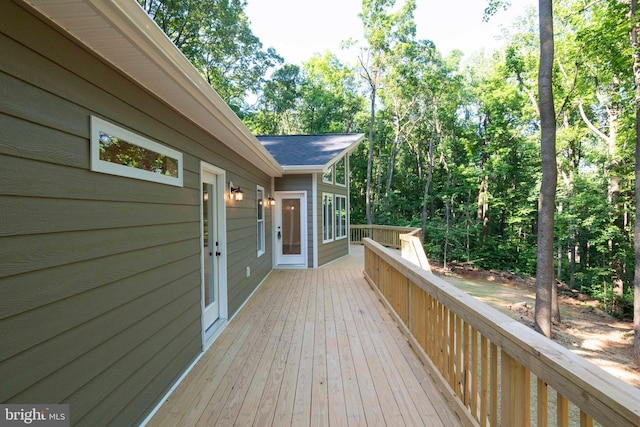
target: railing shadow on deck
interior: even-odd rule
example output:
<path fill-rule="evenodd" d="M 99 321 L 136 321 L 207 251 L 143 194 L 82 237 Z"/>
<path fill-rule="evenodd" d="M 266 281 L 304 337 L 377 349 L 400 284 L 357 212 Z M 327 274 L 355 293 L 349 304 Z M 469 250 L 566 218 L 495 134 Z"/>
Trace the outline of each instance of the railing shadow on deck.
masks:
<path fill-rule="evenodd" d="M 439 384 L 441 391 L 452 399 L 457 414 L 470 425 L 493 426 L 526 426 L 569 425 L 592 426 L 595 422 L 605 426 L 640 426 L 640 391 L 513 319 L 479 301 L 429 272 L 370 239 L 364 238 L 365 252 L 365 277 L 400 325 L 412 345 Z"/>

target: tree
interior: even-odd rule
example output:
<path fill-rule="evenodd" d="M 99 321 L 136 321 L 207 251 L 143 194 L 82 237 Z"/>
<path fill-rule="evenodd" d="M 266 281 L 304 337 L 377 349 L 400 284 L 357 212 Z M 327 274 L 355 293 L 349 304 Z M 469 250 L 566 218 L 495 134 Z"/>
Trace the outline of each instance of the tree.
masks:
<path fill-rule="evenodd" d="M 230 106 L 238 112 L 244 105 L 245 97 L 250 93 L 257 93 L 260 89 L 267 70 L 282 61 L 273 48 L 263 50 L 261 41 L 251 32 L 248 20 L 244 12 L 245 0 L 137 0 L 171 40 L 185 55 Z"/>
<path fill-rule="evenodd" d="M 551 306 L 554 277 L 554 223 L 555 197 L 557 181 L 556 150 L 556 126 L 552 79 L 554 58 L 553 7 L 553 0 L 539 0 L 540 59 L 538 85 L 541 131 L 541 144 L 542 178 L 538 208 L 538 243 L 536 277 L 535 329 L 549 338 L 551 337 Z"/>
<path fill-rule="evenodd" d="M 631 7 L 629 16 L 631 23 L 630 37 L 631 41 L 633 65 L 633 72 L 635 84 L 635 204 L 636 202 L 635 214 L 636 218 L 634 228 L 635 261 L 634 284 L 634 313 L 633 317 L 634 329 L 633 356 L 635 366 L 640 366 L 640 220 L 640 119 L 640 23 L 637 11 L 637 0 L 631 0 Z"/>
<path fill-rule="evenodd" d="M 371 224 L 373 220 L 372 213 L 372 184 L 373 156 L 375 151 L 374 132 L 377 94 L 384 77 L 385 70 L 397 44 L 410 40 L 415 36 L 415 25 L 413 21 L 413 13 L 416 7 L 415 0 L 407 0 L 401 9 L 395 12 L 390 11 L 395 5 L 395 0 L 362 0 L 362 11 L 360 15 L 364 29 L 364 35 L 368 46 L 362 49 L 358 59 L 362 71 L 362 75 L 369 88 L 370 102 L 369 139 L 369 145 L 367 169 L 366 206 L 366 213 L 367 223 Z"/>

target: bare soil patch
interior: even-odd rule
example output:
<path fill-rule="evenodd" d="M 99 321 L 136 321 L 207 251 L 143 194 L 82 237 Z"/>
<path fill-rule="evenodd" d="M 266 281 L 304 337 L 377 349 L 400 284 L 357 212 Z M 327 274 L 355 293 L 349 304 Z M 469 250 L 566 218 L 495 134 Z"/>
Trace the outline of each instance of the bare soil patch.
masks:
<path fill-rule="evenodd" d="M 552 336 L 553 340 L 617 377 L 635 387 L 640 388 L 640 370 L 632 366 L 633 322 L 619 320 L 598 309 L 598 302 L 561 284 L 559 294 L 559 300 L 562 323 L 553 325 Z M 513 318 L 532 328 L 534 324 L 535 290 L 535 280 L 531 278 L 523 278 L 513 273 L 488 271 L 461 265 L 452 265 L 446 270 L 432 262 L 431 266 L 434 273 L 444 278 L 450 283 Z"/>

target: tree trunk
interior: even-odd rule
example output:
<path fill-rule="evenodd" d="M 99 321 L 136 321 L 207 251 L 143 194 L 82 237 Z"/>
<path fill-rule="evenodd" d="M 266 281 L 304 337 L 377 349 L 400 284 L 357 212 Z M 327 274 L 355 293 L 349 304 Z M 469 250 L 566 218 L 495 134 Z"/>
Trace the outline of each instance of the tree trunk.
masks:
<path fill-rule="evenodd" d="M 372 170 L 374 146 L 373 133 L 374 127 L 376 92 L 376 87 L 374 82 L 370 80 L 371 90 L 371 103 L 369 127 L 369 145 L 367 169 L 367 177 L 365 201 L 366 207 L 366 217 L 368 226 L 372 224 L 371 196 L 372 184 Z"/>
<path fill-rule="evenodd" d="M 538 83 L 539 87 L 541 135 L 542 180 L 538 206 L 538 240 L 536 284 L 535 329 L 547 337 L 551 338 L 551 302 L 554 279 L 554 253 L 553 249 L 554 237 L 554 221 L 555 199 L 557 180 L 556 157 L 556 129 L 555 112 L 552 83 L 552 72 L 554 57 L 553 18 L 553 9 L 552 0 L 539 0 L 540 60 Z"/>
<path fill-rule="evenodd" d="M 635 366 L 640 366 L 640 221 L 637 219 L 640 218 L 640 51 L 640 42 L 638 39 L 640 29 L 638 25 L 633 25 L 631 32 L 631 41 L 633 56 L 633 68 L 635 83 L 635 102 L 636 114 L 635 129 L 636 133 L 635 152 L 635 200 L 636 206 L 635 210 L 636 218 L 634 228 L 635 267 L 634 276 L 634 335 L 633 358 Z M 636 16 L 637 10 L 637 0 L 631 0 L 631 5 L 630 18 L 632 19 Z"/>
<path fill-rule="evenodd" d="M 423 195 L 422 212 L 422 238 L 423 244 L 426 240 L 426 232 L 427 212 L 427 208 L 429 197 L 429 189 L 430 189 L 433 177 L 434 161 L 434 154 L 433 156 L 434 145 L 435 133 L 432 133 L 429 143 L 428 157 L 428 161 L 427 180 L 425 184 Z"/>

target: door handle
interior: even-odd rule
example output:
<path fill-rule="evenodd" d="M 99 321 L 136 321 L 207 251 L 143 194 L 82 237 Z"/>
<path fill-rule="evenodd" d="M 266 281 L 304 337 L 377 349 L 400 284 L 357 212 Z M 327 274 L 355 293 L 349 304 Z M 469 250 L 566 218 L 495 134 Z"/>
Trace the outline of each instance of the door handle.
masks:
<path fill-rule="evenodd" d="M 278 231 L 277 234 L 277 238 L 280 239 L 281 239 L 281 231 Z"/>
<path fill-rule="evenodd" d="M 216 251 L 215 255 L 218 257 L 221 256 L 221 252 L 217 251 Z"/>

